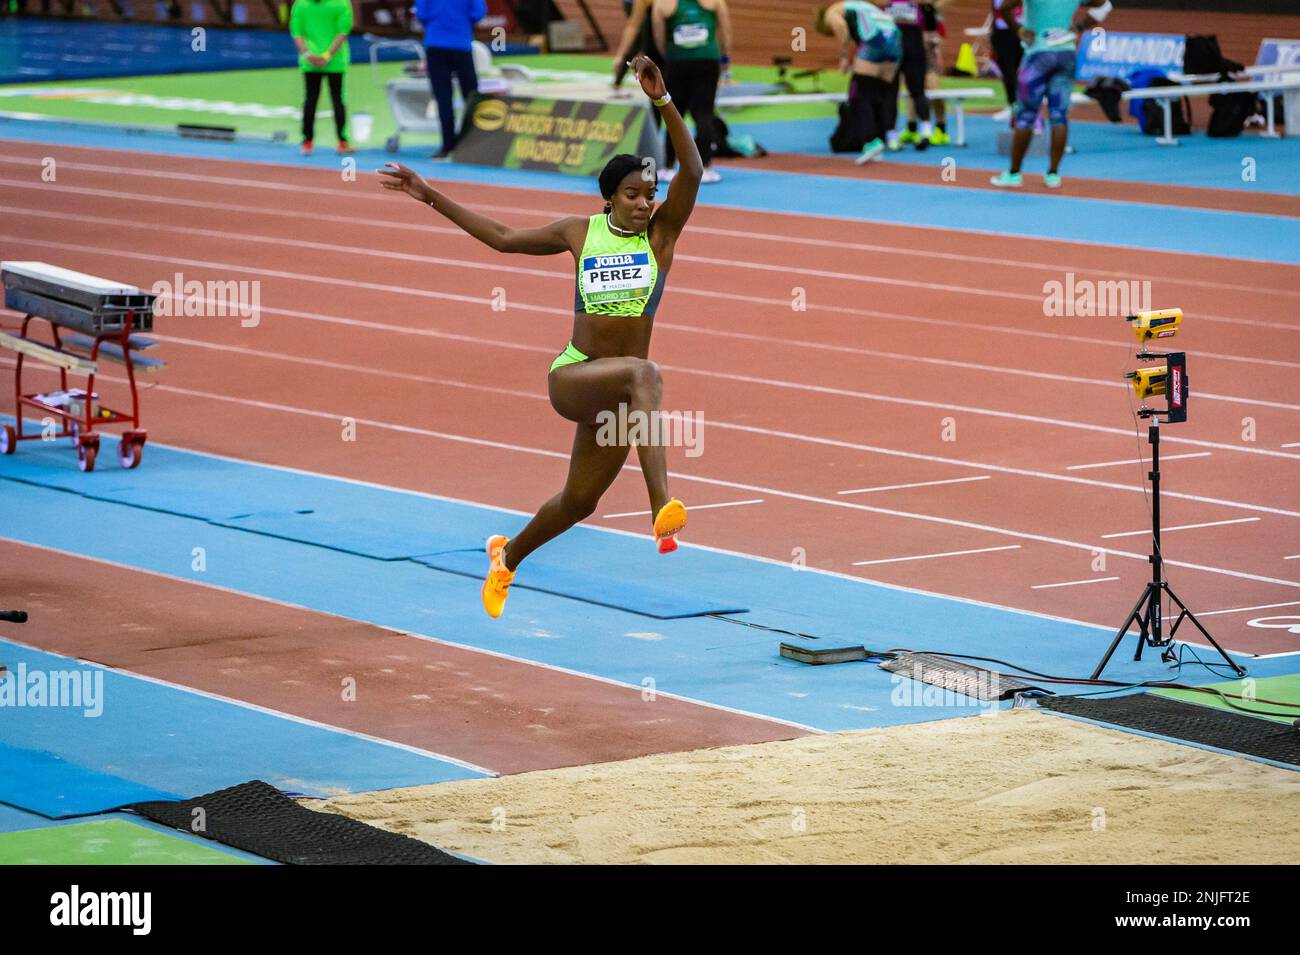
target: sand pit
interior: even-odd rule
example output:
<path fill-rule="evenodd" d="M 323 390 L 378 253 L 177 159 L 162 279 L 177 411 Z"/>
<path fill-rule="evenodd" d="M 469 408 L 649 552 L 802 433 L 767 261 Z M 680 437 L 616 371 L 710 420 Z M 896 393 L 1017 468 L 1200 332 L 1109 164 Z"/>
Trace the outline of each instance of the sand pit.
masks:
<path fill-rule="evenodd" d="M 1011 710 L 991 715 L 753 745 L 662 755 L 612 763 L 340 797 L 310 804 L 495 863 L 1300 863 L 1300 773 L 1029 710 Z"/>

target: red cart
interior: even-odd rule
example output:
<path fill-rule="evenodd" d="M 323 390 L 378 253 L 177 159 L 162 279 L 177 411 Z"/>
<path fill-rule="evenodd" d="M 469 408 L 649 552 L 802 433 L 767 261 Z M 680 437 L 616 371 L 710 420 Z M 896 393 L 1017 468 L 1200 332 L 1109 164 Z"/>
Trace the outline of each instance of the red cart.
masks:
<path fill-rule="evenodd" d="M 93 471 L 99 448 L 98 430 L 111 425 L 128 424 L 120 439 L 118 458 L 124 469 L 139 466 L 147 433 L 141 429 L 136 375 L 137 365 L 147 371 L 162 367 L 164 362 L 134 353 L 153 346 L 156 342 L 133 333 L 152 328 L 154 296 L 139 289 L 41 263 L 0 263 L 0 277 L 4 281 L 6 307 L 26 313 L 18 336 L 0 333 L 0 345 L 17 353 L 14 386 L 16 424 L 0 427 L 0 454 L 14 454 L 19 441 L 63 437 L 72 438 L 81 471 Z M 78 409 L 73 403 L 53 404 L 50 394 L 23 393 L 23 369 L 28 357 L 59 368 L 61 396 L 69 397 L 69 374 L 85 374 L 87 381 Z M 94 387 L 100 360 L 105 358 L 121 362 L 126 367 L 131 403 L 130 413 L 96 405 Z M 23 433 L 23 407 L 35 409 L 59 422 L 59 430 Z M 33 319 L 42 319 L 50 325 L 50 345 L 28 336 Z"/>

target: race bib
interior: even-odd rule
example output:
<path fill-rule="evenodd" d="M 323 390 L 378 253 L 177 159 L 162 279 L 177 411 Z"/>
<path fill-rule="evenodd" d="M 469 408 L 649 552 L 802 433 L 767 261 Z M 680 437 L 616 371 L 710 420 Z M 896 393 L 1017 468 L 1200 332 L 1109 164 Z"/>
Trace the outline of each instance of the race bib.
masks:
<path fill-rule="evenodd" d="M 919 22 L 919 4 L 906 0 L 892 0 L 885 8 L 885 13 L 891 17 L 896 23 L 913 24 Z"/>
<path fill-rule="evenodd" d="M 1039 38 L 1044 46 L 1053 47 L 1067 45 L 1065 44 L 1073 45 L 1076 35 L 1073 31 L 1066 29 L 1059 29 L 1055 28 L 1041 31 Z"/>
<path fill-rule="evenodd" d="M 625 301 L 648 297 L 652 289 L 650 257 L 649 252 L 607 254 L 584 257 L 582 261 L 582 285 L 585 299 L 591 304 Z"/>
<path fill-rule="evenodd" d="M 673 33 L 673 43 L 679 47 L 697 47 L 707 44 L 709 37 L 709 31 L 707 25 L 700 23 L 685 23 L 675 26 Z"/>

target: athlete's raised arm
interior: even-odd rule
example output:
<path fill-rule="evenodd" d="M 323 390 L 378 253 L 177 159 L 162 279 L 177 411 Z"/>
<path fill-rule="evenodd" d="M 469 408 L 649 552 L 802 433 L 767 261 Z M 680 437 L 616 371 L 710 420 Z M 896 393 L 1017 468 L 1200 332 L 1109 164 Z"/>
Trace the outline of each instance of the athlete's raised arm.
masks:
<path fill-rule="evenodd" d="M 660 111 L 663 122 L 677 156 L 679 170 L 671 181 L 667 196 L 654 215 L 654 231 L 673 239 L 681 232 L 693 209 L 704 169 L 703 162 L 692 136 L 679 112 L 667 94 L 663 78 L 654 62 L 643 54 L 632 61 L 631 65 L 644 91 Z"/>
<path fill-rule="evenodd" d="M 571 251 L 578 236 L 586 233 L 587 219 L 571 216 L 534 229 L 515 229 L 464 207 L 429 185 L 425 179 L 413 170 L 399 163 L 385 163 L 386 168 L 378 170 L 382 187 L 388 190 L 403 192 L 434 209 L 468 234 L 497 251 L 535 255 L 548 255 Z"/>

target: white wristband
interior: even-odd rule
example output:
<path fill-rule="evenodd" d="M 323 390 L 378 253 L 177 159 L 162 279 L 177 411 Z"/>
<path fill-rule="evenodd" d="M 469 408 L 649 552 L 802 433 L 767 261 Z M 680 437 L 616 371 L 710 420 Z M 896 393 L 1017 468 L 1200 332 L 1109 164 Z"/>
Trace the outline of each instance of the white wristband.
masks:
<path fill-rule="evenodd" d="M 1098 22 L 1102 22 L 1109 14 L 1114 9 L 1111 0 L 1106 0 L 1106 2 L 1099 7 L 1092 7 L 1088 8 L 1088 12 L 1091 18 Z"/>
<path fill-rule="evenodd" d="M 662 99 L 652 100 L 653 105 L 657 107 L 662 107 L 673 101 L 670 94 L 666 93 Z"/>

